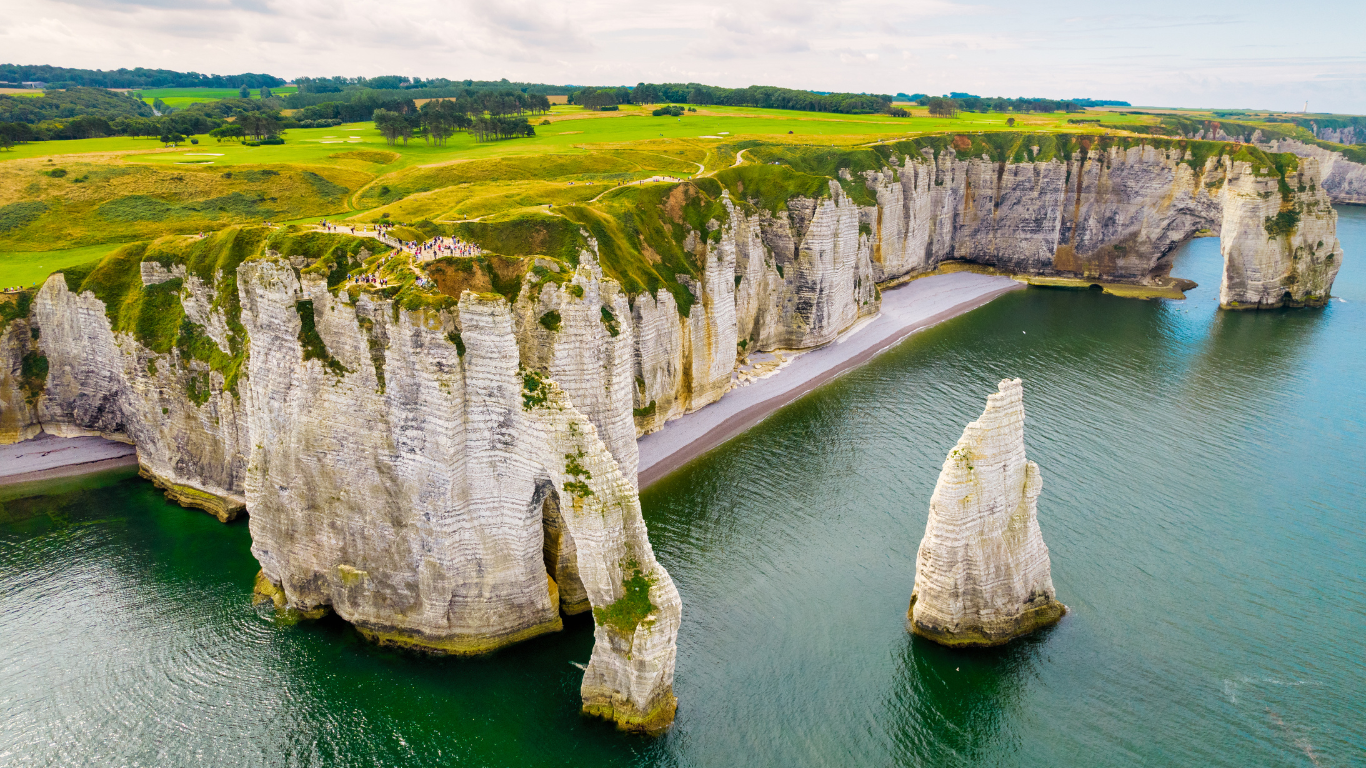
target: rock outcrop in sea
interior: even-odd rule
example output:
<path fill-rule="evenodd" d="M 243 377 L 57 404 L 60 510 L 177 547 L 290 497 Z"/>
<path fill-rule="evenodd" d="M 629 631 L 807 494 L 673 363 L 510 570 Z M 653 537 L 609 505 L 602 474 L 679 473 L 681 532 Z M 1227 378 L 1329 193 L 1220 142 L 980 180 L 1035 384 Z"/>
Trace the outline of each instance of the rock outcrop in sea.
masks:
<path fill-rule="evenodd" d="M 1301 158 L 1296 167 L 1278 172 L 1247 161 L 1231 162 L 1224 191 L 1224 214 L 1220 237 L 1225 266 L 1220 292 L 1220 307 L 1231 309 L 1320 306 L 1327 302 L 1344 253 L 1335 235 L 1336 213 L 1326 191 L 1319 182 L 1318 161 L 1314 158 Z"/>
<path fill-rule="evenodd" d="M 989 396 L 982 417 L 970 423 L 946 459 L 932 497 L 926 529 L 917 556 L 915 583 L 907 615 L 912 632 L 949 647 L 979 647 L 1000 645 L 1058 621 L 1067 609 L 1057 600 L 1051 577 L 1049 553 L 1037 521 L 1037 500 L 1043 487 L 1039 466 L 1026 458 L 1024 442 L 1024 411 L 1021 379 L 1001 380 L 998 392 Z"/>

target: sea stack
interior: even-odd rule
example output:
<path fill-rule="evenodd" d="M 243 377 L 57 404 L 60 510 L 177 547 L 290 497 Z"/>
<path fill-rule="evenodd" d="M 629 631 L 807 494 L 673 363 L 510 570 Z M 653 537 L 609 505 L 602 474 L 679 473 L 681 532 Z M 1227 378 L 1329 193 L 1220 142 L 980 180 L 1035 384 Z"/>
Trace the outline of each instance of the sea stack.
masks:
<path fill-rule="evenodd" d="M 912 632 L 941 644 L 956 647 L 982 647 L 999 645 L 1058 621 L 1067 608 L 1056 599 L 1048 552 L 1037 521 L 1037 500 L 1043 486 L 1039 467 L 1025 457 L 1023 391 L 1021 379 L 1001 380 L 998 392 L 989 396 L 982 417 L 969 424 L 945 462 L 933 494 L 927 526 L 918 553 L 915 583 L 907 616 Z"/>

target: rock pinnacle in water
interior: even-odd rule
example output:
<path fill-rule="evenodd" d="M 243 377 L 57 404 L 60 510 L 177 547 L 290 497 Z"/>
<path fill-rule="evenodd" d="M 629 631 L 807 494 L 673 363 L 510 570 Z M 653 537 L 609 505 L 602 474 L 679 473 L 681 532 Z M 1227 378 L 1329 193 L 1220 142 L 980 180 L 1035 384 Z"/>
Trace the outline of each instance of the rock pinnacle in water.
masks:
<path fill-rule="evenodd" d="M 990 395 L 981 418 L 970 423 L 945 462 L 933 494 L 926 530 L 918 552 L 915 583 L 908 613 L 909 626 L 914 633 L 944 645 L 966 647 L 999 645 L 1058 621 L 1067 609 L 1056 598 L 1051 576 L 1049 554 L 1037 522 L 1037 500 L 1043 486 L 1039 467 L 1025 457 L 1022 382 L 1018 379 L 1001 380 L 998 393 Z"/>

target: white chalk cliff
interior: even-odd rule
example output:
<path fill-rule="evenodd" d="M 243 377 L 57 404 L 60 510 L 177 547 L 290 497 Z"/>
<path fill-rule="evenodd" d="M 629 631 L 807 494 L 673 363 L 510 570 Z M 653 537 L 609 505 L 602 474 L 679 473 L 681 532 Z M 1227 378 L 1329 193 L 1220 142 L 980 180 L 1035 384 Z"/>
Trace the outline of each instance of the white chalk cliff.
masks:
<path fill-rule="evenodd" d="M 1043 540 L 1037 518 L 1037 500 L 1043 487 L 1039 467 L 1025 457 L 1022 382 L 1015 379 L 1000 381 L 998 392 L 989 396 L 982 417 L 970 423 L 946 459 L 932 497 L 926 529 L 917 554 L 915 582 L 907 615 L 912 632 L 949 647 L 997 646 L 1060 620 L 1066 608 L 1057 601 L 1051 575 L 1049 552 Z"/>

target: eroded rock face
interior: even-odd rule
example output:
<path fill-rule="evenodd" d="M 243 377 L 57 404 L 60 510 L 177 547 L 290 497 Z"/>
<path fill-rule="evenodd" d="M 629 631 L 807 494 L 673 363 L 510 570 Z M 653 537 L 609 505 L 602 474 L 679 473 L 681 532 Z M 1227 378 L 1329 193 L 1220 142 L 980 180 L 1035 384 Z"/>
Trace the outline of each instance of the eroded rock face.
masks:
<path fill-rule="evenodd" d="M 37 435 L 40 431 L 34 402 L 38 393 L 29 390 L 37 386 L 36 380 L 31 384 L 26 384 L 24 375 L 25 357 L 29 358 L 31 367 L 36 360 L 37 353 L 28 316 L 11 320 L 0 332 L 0 444 L 7 444 L 24 440 Z"/>
<path fill-rule="evenodd" d="M 1359 143 L 1359 138 L 1366 138 L 1366 133 L 1359 132 L 1355 126 L 1347 126 L 1339 128 L 1329 127 L 1320 127 L 1314 123 L 1314 131 L 1315 137 L 1321 140 L 1347 145 L 1353 145 Z"/>
<path fill-rule="evenodd" d="M 990 395 L 981 418 L 969 424 L 946 460 L 933 493 L 926 530 L 918 551 L 915 584 L 907 616 L 912 632 L 944 645 L 966 647 L 999 645 L 1060 620 L 1066 608 L 1055 597 L 1048 550 L 1043 541 L 1037 519 L 1037 500 L 1043 485 L 1037 464 L 1026 459 L 1024 445 L 1024 412 L 1021 380 L 1001 380 L 998 393 Z"/>
<path fill-rule="evenodd" d="M 704 269 L 700 279 L 678 276 L 695 299 L 684 317 L 674 296 L 662 289 L 653 294 L 646 292 L 633 298 L 630 316 L 635 336 L 633 409 L 637 435 L 660 429 L 666 421 L 715 402 L 728 390 L 736 358 L 736 254 L 734 238 L 726 231 L 719 244 L 695 235 L 688 245 Z"/>
<path fill-rule="evenodd" d="M 1344 254 L 1335 234 L 1337 214 L 1319 180 L 1317 159 L 1302 158 L 1297 169 L 1286 173 L 1284 182 L 1277 173 L 1258 173 L 1249 162 L 1232 162 L 1224 192 L 1224 215 L 1220 238 L 1225 263 L 1219 301 L 1224 308 L 1247 309 L 1282 307 L 1320 306 L 1326 303 Z"/>
<path fill-rule="evenodd" d="M 262 590 L 279 604 L 308 615 L 328 607 L 376 642 L 438 653 L 476 654 L 561 628 L 561 599 L 571 611 L 596 608 L 596 647 L 583 683 L 584 708 L 630 729 L 657 731 L 673 720 L 672 678 L 680 602 L 666 571 L 653 559 L 634 486 L 593 422 L 552 379 L 520 365 L 513 313 L 503 298 L 465 293 L 457 312 L 395 310 L 390 302 L 331 295 L 321 278 L 299 275 L 284 261 L 266 258 L 245 263 L 239 273 L 244 323 L 255 343 L 250 364 L 252 450 L 246 485 L 254 553 L 271 588 Z M 556 298 L 571 333 L 589 334 L 588 312 L 576 300 L 614 299 L 591 275 L 579 275 L 585 295 Z M 602 385 L 602 360 L 593 357 L 588 368 L 564 362 L 552 342 L 545 364 Z M 321 349 L 302 338 L 306 312 L 311 312 Z M 648 585 L 629 608 L 619 606 L 635 583 Z M 592 304 L 592 322 L 602 326 L 601 304 Z"/>
<path fill-rule="evenodd" d="M 902 167 L 866 175 L 880 203 L 875 211 L 877 242 L 872 261 L 878 283 L 927 272 L 948 259 L 966 261 L 1019 274 L 1061 276 L 1145 283 L 1165 276 L 1170 264 L 1165 258 L 1175 246 L 1201 229 L 1218 226 L 1222 205 L 1216 185 L 1208 183 L 1223 175 L 1218 157 L 1192 169 L 1181 150 L 1143 146 L 1079 152 L 1061 160 L 1005 163 L 958 155 L 954 150 L 904 158 Z"/>
<path fill-rule="evenodd" d="M 615 281 L 604 277 L 592 251 L 583 251 L 577 268 L 566 283 L 549 282 L 542 284 L 529 272 L 514 308 L 518 352 L 522 366 L 545 373 L 563 389 L 578 410 L 591 420 L 628 479 L 634 484 L 639 460 L 635 425 L 631 412 L 635 387 L 633 376 L 635 345 L 630 305 Z"/>
<path fill-rule="evenodd" d="M 1301 157 L 1315 158 L 1319 165 L 1321 185 L 1334 203 L 1366 204 L 1366 165 L 1351 161 L 1339 152 L 1293 139 L 1278 139 L 1257 144 L 1260 148 L 1272 152 L 1289 152 Z"/>
<path fill-rule="evenodd" d="M 50 277 L 34 297 L 30 323 L 41 331 L 35 344 L 48 363 L 46 385 L 35 412 L 36 424 L 49 434 L 66 437 L 96 435 L 137 445 L 140 470 L 180 504 L 205 510 L 226 522 L 241 513 L 245 505 L 244 488 L 248 436 L 243 422 L 251 401 L 225 388 L 224 376 L 198 361 L 185 359 L 176 348 L 160 354 L 141 345 L 131 334 L 113 332 L 103 303 L 89 292 L 78 295 L 70 292 L 61 274 Z M 212 303 L 205 285 L 197 279 L 181 288 L 182 303 L 199 305 L 206 322 L 224 324 L 220 311 L 206 309 Z"/>

